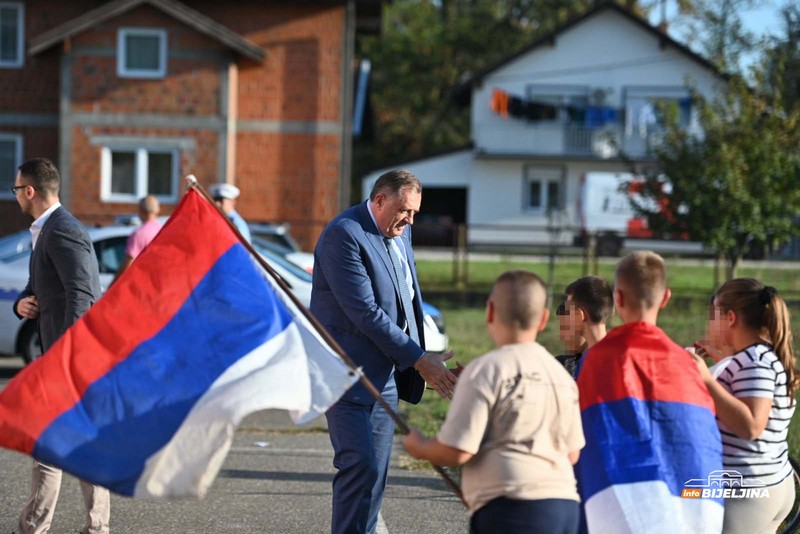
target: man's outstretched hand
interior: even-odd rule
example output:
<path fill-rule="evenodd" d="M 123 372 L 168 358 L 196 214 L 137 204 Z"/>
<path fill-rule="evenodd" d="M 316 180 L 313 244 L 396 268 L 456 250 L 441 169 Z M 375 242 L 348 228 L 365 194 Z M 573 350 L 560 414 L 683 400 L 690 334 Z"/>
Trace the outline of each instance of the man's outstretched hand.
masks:
<path fill-rule="evenodd" d="M 455 352 L 451 351 L 446 353 L 435 353 L 427 352 L 416 362 L 414 366 L 418 371 L 427 384 L 431 387 L 443 398 L 451 399 L 455 386 L 457 378 L 455 374 L 445 367 L 444 362 L 453 357 Z"/>

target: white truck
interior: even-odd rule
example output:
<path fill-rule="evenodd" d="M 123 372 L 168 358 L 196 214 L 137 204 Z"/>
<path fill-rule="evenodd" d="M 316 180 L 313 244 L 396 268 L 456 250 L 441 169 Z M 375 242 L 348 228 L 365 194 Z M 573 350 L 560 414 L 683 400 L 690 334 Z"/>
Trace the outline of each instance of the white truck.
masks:
<path fill-rule="evenodd" d="M 577 203 L 578 220 L 583 240 L 592 235 L 596 236 L 598 254 L 602 256 L 617 256 L 624 250 L 639 250 L 646 249 L 664 253 L 695 254 L 703 254 L 702 243 L 682 240 L 666 240 L 654 238 L 644 218 L 637 216 L 631 205 L 631 195 L 636 195 L 627 184 L 635 182 L 635 177 L 632 173 L 616 172 L 587 172 L 581 177 Z"/>

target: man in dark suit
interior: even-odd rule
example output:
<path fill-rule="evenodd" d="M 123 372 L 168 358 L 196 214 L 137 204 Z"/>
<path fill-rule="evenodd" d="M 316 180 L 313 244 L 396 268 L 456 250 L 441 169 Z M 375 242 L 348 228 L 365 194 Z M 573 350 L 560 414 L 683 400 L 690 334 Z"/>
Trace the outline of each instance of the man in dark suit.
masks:
<path fill-rule="evenodd" d="M 369 200 L 346 210 L 327 225 L 316 246 L 310 309 L 380 392 L 391 407 L 396 410 L 399 397 L 414 403 L 419 402 L 426 382 L 444 398 L 451 398 L 456 378 L 442 363 L 451 356 L 424 352 L 421 298 L 410 237 L 410 227 L 421 203 L 421 184 L 411 172 L 398 170 L 386 173 L 377 180 Z M 326 413 L 337 472 L 333 482 L 332 532 L 336 534 L 375 532 L 386 482 L 395 423 L 361 384 L 357 383 Z"/>
<path fill-rule="evenodd" d="M 55 164 L 44 158 L 37 158 L 21 164 L 12 189 L 23 213 L 35 218 L 31 228 L 33 249 L 31 254 L 28 283 L 14 304 L 14 311 L 20 319 L 38 320 L 38 329 L 43 351 L 47 351 L 69 327 L 77 321 L 100 296 L 100 287 L 98 266 L 92 243 L 83 226 L 60 204 L 58 196 L 60 179 Z M 31 493 L 19 520 L 17 534 L 37 534 L 49 531 L 60 489 L 62 471 L 34 460 Z M 85 526 L 79 531 L 83 534 L 104 534 L 109 532 L 109 493 L 107 489 L 81 481 L 81 488 L 86 507 Z"/>

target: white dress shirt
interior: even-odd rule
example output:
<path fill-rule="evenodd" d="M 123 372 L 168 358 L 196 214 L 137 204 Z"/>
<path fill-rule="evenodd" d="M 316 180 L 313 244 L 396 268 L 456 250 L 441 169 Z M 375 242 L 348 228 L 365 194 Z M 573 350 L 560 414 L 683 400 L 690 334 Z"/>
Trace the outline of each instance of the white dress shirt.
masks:
<path fill-rule="evenodd" d="M 38 218 L 32 223 L 30 227 L 30 231 L 32 235 L 32 249 L 35 248 L 36 243 L 44 225 L 54 211 L 61 206 L 60 202 L 56 202 L 51 206 Z"/>
<path fill-rule="evenodd" d="M 415 294 L 412 274 L 409 266 L 404 241 L 399 238 L 391 238 L 391 245 L 401 264 L 407 285 L 409 290 L 410 296 L 413 302 Z M 371 208 L 371 204 L 369 200 L 366 200 L 367 208 L 371 218 L 381 236 L 385 237 L 377 223 L 377 221 Z"/>

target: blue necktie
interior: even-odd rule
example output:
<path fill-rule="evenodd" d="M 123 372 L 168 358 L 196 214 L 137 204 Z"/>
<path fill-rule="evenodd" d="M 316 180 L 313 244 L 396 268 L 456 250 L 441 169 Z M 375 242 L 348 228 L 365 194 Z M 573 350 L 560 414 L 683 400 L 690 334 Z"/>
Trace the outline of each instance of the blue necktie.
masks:
<path fill-rule="evenodd" d="M 400 294 L 402 307 L 404 312 L 409 334 L 412 340 L 419 344 L 419 336 L 415 314 L 409 289 L 400 261 L 389 238 L 384 239 L 397 280 Z"/>

